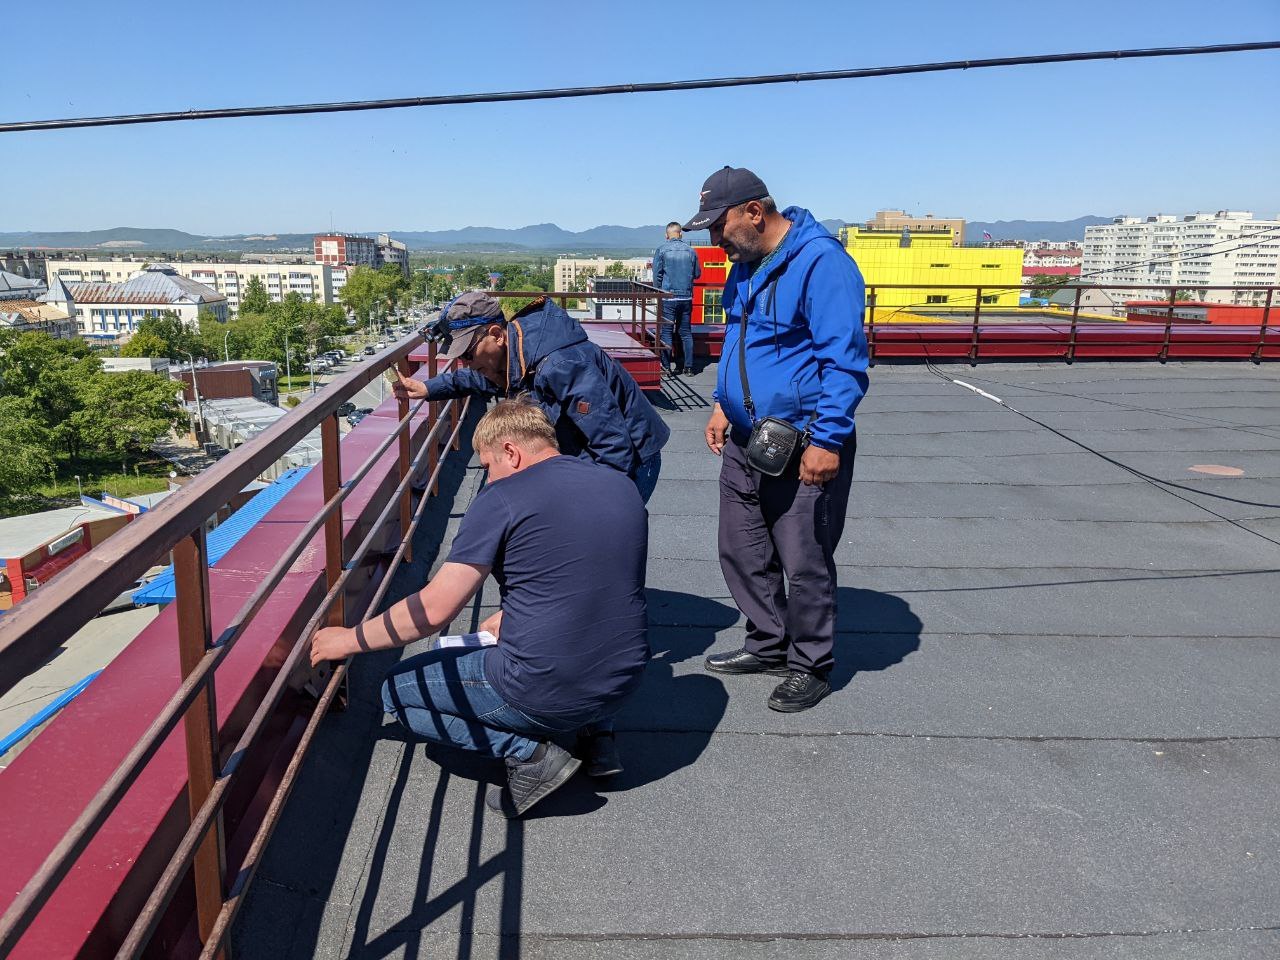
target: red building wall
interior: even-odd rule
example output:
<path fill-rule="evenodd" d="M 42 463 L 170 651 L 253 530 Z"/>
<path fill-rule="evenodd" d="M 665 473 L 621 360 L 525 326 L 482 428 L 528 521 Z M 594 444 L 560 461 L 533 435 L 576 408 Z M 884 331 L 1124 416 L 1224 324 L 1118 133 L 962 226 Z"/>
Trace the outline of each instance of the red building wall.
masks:
<path fill-rule="evenodd" d="M 693 249 L 698 257 L 701 273 L 694 285 L 691 321 L 693 325 L 724 322 L 723 312 L 720 306 L 720 298 L 730 267 L 723 249 L 717 246 L 694 246 Z"/>

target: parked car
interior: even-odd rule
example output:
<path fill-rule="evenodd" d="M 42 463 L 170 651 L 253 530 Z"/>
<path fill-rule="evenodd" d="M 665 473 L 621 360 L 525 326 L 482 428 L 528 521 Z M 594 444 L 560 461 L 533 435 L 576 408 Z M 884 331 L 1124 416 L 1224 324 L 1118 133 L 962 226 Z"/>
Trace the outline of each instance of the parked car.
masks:
<path fill-rule="evenodd" d="M 339 405 L 336 412 L 340 416 L 347 417 L 357 409 L 354 403 L 348 401 Z"/>
<path fill-rule="evenodd" d="M 376 351 L 373 345 L 366 345 L 363 350 L 363 355 L 375 355 Z"/>
<path fill-rule="evenodd" d="M 387 344 L 381 341 L 375 344 L 375 351 L 381 351 L 386 349 Z"/>

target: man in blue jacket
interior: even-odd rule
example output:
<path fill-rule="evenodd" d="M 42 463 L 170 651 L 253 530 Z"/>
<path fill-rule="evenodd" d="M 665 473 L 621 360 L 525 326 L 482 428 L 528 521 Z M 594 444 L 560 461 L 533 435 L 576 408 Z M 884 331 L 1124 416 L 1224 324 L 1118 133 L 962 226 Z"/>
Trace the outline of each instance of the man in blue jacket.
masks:
<path fill-rule="evenodd" d="M 864 286 L 860 271 L 836 239 L 805 210 L 794 206 L 779 212 L 764 183 L 749 170 L 724 167 L 704 182 L 699 211 L 685 229 L 707 229 L 733 264 L 724 289 L 726 333 L 706 443 L 720 457 L 719 561 L 731 594 L 748 621 L 744 648 L 706 658 L 707 669 L 722 673 L 766 673 L 786 676 L 767 701 L 771 709 L 794 713 L 816 705 L 831 691 L 827 678 L 833 663 L 837 575 L 833 554 L 842 534 L 856 451 L 855 409 L 867 390 L 867 348 L 863 330 Z M 755 420 L 773 416 L 804 432 L 808 442 L 779 477 L 752 469 L 743 453 L 754 423 L 745 401 L 738 351 L 743 351 Z"/>
<path fill-rule="evenodd" d="M 433 377 L 425 382 L 400 376 L 392 391 L 400 398 L 441 400 L 470 395 L 485 399 L 529 394 L 542 408 L 555 428 L 561 453 L 606 465 L 632 478 L 646 503 L 654 491 L 661 466 L 661 450 L 669 437 L 669 429 L 631 377 L 588 338 L 582 326 L 552 301 L 541 296 L 507 321 L 497 299 L 477 291 L 463 294 L 448 304 L 435 324 L 438 332 L 449 340 L 444 357 L 464 361 L 470 366 Z"/>
<path fill-rule="evenodd" d="M 670 351 L 675 333 L 680 336 L 682 348 L 683 374 L 693 375 L 693 344 L 691 321 L 693 283 L 700 275 L 700 263 L 691 246 L 682 239 L 682 229 L 677 221 L 667 224 L 665 241 L 655 250 L 652 263 L 654 286 L 668 293 L 662 304 L 663 320 L 661 331 L 664 361 L 670 364 L 674 374 L 676 365 Z"/>

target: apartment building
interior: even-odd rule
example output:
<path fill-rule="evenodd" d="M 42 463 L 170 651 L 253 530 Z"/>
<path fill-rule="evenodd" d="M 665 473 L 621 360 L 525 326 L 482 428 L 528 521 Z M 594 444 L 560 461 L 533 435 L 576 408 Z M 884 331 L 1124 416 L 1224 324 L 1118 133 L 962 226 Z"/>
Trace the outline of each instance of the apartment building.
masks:
<path fill-rule="evenodd" d="M 625 259 L 605 257 L 594 258 L 558 258 L 554 266 L 555 289 L 561 291 L 570 291 L 576 288 L 585 290 L 585 280 L 599 276 L 604 276 L 611 265 L 615 263 L 622 263 L 626 271 L 624 278 L 640 282 L 649 282 L 652 278 L 652 261 L 648 258 L 635 258 Z"/>
<path fill-rule="evenodd" d="M 257 276 L 273 301 L 280 302 L 291 292 L 296 292 L 305 299 L 325 304 L 334 304 L 346 280 L 348 267 L 317 263 L 274 263 L 252 262 L 228 263 L 201 261 L 188 261 L 166 265 L 179 275 L 210 287 L 225 297 L 229 310 L 236 311 L 251 279 Z M 123 283 L 138 275 L 149 265 L 143 260 L 50 260 L 45 262 L 49 283 L 58 276 L 68 283 Z"/>
<path fill-rule="evenodd" d="M 85 338 L 120 342 L 129 339 L 145 317 L 171 312 L 188 325 L 195 327 L 200 313 L 210 312 L 218 321 L 225 322 L 228 316 L 228 301 L 218 291 L 182 275 L 167 265 L 153 265 L 122 282 L 100 281 L 75 282 L 55 274 L 42 301 L 63 311 L 76 319 L 80 335 Z"/>
<path fill-rule="evenodd" d="M 1111 294 L 1119 301 L 1158 299 L 1160 291 L 1141 287 L 1214 286 L 1262 287 L 1280 285 L 1280 219 L 1259 220 L 1249 211 L 1220 210 L 1214 213 L 1197 213 L 1185 216 L 1116 217 L 1113 223 L 1086 227 L 1083 249 L 1082 275 L 1100 284 L 1121 286 Z M 1208 302 L 1250 304 L 1261 302 L 1265 294 L 1258 291 L 1207 291 L 1193 295 Z M 1136 285 L 1126 290 L 1124 284 Z"/>

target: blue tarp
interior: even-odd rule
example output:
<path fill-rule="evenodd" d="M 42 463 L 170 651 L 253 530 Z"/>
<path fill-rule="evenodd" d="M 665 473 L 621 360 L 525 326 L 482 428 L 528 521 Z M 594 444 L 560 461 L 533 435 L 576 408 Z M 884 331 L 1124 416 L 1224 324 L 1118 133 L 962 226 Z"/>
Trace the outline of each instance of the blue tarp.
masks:
<path fill-rule="evenodd" d="M 259 492 L 247 503 L 209 534 L 207 543 L 210 566 L 214 566 L 274 506 L 309 472 L 311 466 L 302 466 L 290 470 L 283 474 L 269 486 Z M 148 584 L 133 593 L 132 600 L 137 605 L 170 603 L 176 598 L 173 566 L 169 566 Z"/>

